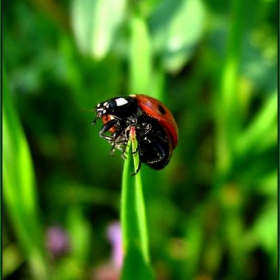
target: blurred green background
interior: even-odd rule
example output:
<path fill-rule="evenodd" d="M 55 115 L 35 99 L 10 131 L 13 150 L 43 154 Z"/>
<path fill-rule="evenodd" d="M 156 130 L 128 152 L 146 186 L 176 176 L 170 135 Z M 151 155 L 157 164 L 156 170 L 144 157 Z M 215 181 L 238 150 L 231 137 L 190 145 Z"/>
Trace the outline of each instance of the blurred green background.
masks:
<path fill-rule="evenodd" d="M 169 165 L 163 171 L 154 171 L 143 165 L 141 170 L 146 204 L 150 245 L 151 263 L 157 279 L 193 280 L 230 279 L 276 279 L 277 271 L 277 39 L 277 0 L 271 0 L 219 0 L 144 0 L 140 1 L 112 0 L 75 0 L 71 1 L 37 0 L 24 1 L 14 0 L 3 3 L 3 52 L 4 56 L 3 91 L 3 220 L 3 279 L 118 279 L 119 267 L 112 258 L 112 247 L 106 235 L 111 223 L 119 220 L 121 181 L 123 162 L 119 152 L 110 157 L 110 145 L 97 136 L 101 123 L 91 126 L 94 116 L 93 109 L 97 103 L 116 96 L 137 93 L 144 93 L 162 100 L 174 114 L 179 128 L 179 142 Z"/>

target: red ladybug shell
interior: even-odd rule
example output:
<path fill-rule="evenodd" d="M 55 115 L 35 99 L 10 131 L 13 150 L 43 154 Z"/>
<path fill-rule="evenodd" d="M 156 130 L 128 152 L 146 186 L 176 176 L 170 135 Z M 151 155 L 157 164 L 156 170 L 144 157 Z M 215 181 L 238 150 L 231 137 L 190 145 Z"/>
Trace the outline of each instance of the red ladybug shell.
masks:
<path fill-rule="evenodd" d="M 166 130 L 171 138 L 172 143 L 174 148 L 176 147 L 178 140 L 178 128 L 175 120 L 173 116 L 167 107 L 162 103 L 156 99 L 152 98 L 152 97 L 141 94 L 136 94 L 138 95 L 129 95 L 133 98 L 137 100 L 137 103 L 139 107 L 143 111 L 149 116 L 157 120 L 162 127 Z"/>

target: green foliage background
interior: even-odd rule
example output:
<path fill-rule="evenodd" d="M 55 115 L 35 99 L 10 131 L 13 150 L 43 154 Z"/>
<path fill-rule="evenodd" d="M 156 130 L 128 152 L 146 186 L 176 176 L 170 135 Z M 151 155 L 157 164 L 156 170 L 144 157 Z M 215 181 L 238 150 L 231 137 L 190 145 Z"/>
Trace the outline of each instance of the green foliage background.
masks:
<path fill-rule="evenodd" d="M 26 1 L 12 0 L 3 4 L 3 56 L 4 60 L 3 87 L 3 184 L 4 211 L 3 240 L 3 279 L 99 279 L 96 273 L 102 267 L 111 270 L 109 263 L 111 248 L 105 236 L 107 225 L 120 218 L 120 198 L 123 161 L 118 153 L 111 158 L 109 145 L 97 136 L 100 123 L 92 127 L 93 109 L 96 104 L 114 96 L 136 93 L 144 93 L 162 100 L 174 114 L 179 126 L 179 142 L 169 165 L 162 171 L 154 171 L 145 166 L 141 168 L 149 239 L 150 262 L 157 279 L 276 279 L 277 263 L 277 117 L 277 0 L 222 0 L 150 0 L 136 1 L 120 0 Z M 53 258 L 44 245 L 47 229 L 54 226 L 61 226 L 70 238 L 70 250 L 58 259 Z"/>

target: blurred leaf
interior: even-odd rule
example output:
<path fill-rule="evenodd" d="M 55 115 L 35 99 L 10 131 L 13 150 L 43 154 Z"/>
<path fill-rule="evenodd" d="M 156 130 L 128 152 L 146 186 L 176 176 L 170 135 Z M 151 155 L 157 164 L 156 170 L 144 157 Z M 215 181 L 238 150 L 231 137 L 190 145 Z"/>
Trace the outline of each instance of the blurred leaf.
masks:
<path fill-rule="evenodd" d="M 82 53 L 91 55 L 97 59 L 102 59 L 107 55 L 118 28 L 124 19 L 126 0 L 116 0 L 112 1 L 108 0 L 73 0 L 71 9 L 72 23 L 77 43 Z"/>
<path fill-rule="evenodd" d="M 264 177 L 259 180 L 258 183 L 259 186 L 257 188 L 258 191 L 263 194 L 272 197 L 276 197 L 277 195 L 278 190 L 277 185 L 278 174 L 277 170 L 273 171 L 271 173 Z"/>
<path fill-rule="evenodd" d="M 276 199 L 274 199 L 274 201 L 267 205 L 263 212 L 259 215 L 257 220 L 253 228 L 253 230 L 263 248 L 269 252 L 276 254 L 277 248 L 277 206 Z"/>
<path fill-rule="evenodd" d="M 21 264 L 23 263 L 24 259 L 20 253 L 16 245 L 14 244 L 10 244 L 9 246 L 5 247 L 6 248 L 2 251 L 3 253 L 3 270 L 2 275 L 4 278 L 11 274 L 17 269 L 18 269 Z"/>
<path fill-rule="evenodd" d="M 275 91 L 271 96 L 266 102 L 261 110 L 260 110 L 255 118 L 250 125 L 244 132 L 240 134 L 237 140 L 237 152 L 242 155 L 247 151 L 253 149 L 255 153 L 259 151 L 262 151 L 274 145 L 276 145 L 277 141 L 277 95 Z"/>
<path fill-rule="evenodd" d="M 77 260 L 82 263 L 86 263 L 86 261 L 90 252 L 90 248 L 89 243 L 90 245 L 91 228 L 87 221 L 83 215 L 82 210 L 79 206 L 72 206 L 70 210 L 68 212 L 68 222 L 69 232 L 71 237 L 71 241 L 72 251 L 75 256 L 76 260 Z"/>
<path fill-rule="evenodd" d="M 269 92 L 273 91 L 277 86 L 277 76 L 276 72 L 277 64 L 277 40 L 275 35 L 272 30 L 265 28 L 261 28 L 263 29 L 258 29 L 247 36 L 244 39 L 242 51 L 242 61 L 240 69 L 243 75 L 250 79 L 253 83 L 255 89 L 258 91 L 265 90 L 263 91 Z"/>
<path fill-rule="evenodd" d="M 203 240 L 203 236 L 202 221 L 201 219 L 197 220 L 197 219 L 192 217 L 188 217 L 188 219 L 186 222 L 185 236 L 187 244 L 187 254 L 185 270 L 186 270 L 186 279 L 193 279 L 199 269 L 199 265 L 202 247 Z"/>
<path fill-rule="evenodd" d="M 203 3 L 199 0 L 182 0 L 178 1 L 168 0 L 160 1 L 157 9 L 156 9 L 149 22 L 153 41 L 152 41 L 155 52 L 160 53 L 165 69 L 170 72 L 177 72 L 188 62 L 196 47 L 198 42 L 201 37 L 204 25 L 204 21 L 205 13 Z"/>
<path fill-rule="evenodd" d="M 68 277 L 65 279 L 84 279 L 86 273 L 85 272 L 86 266 L 89 256 L 91 252 L 91 239 L 92 233 L 91 226 L 85 218 L 82 210 L 80 206 L 76 205 L 72 205 L 72 206 L 68 211 L 67 221 L 68 225 L 68 230 L 70 237 L 71 251 L 71 255 L 67 262 L 65 263 L 64 272 Z M 69 270 L 69 263 L 72 263 L 71 268 Z"/>
<path fill-rule="evenodd" d="M 240 181 L 245 181 L 247 187 L 254 187 L 254 185 L 258 185 L 263 179 L 271 175 L 277 168 L 277 146 L 269 149 L 262 153 L 256 153 L 252 150 L 250 150 L 235 162 L 232 171 L 235 177 L 235 180 Z M 274 185 L 276 188 L 276 180 Z"/>
<path fill-rule="evenodd" d="M 119 192 L 106 189 L 104 187 L 88 185 L 73 184 L 67 183 L 61 183 L 60 185 L 56 184 L 52 185 L 49 190 L 49 194 L 50 198 L 53 204 L 67 206 L 65 205 L 80 204 L 87 205 L 85 204 L 93 205 L 91 204 L 98 205 L 107 205 L 116 209 L 120 208 L 119 207 L 119 199 L 120 195 Z M 110 200 L 107 198 L 110 197 Z"/>
<path fill-rule="evenodd" d="M 5 204 L 8 209 L 8 213 L 13 223 L 18 238 L 28 257 L 33 272 L 37 279 L 45 279 L 47 268 L 43 248 L 42 230 L 38 214 L 39 213 L 35 187 L 35 181 L 31 157 L 28 145 L 11 100 L 11 95 L 8 89 L 7 79 L 4 72 L 3 86 L 4 90 L 3 123 L 3 180 L 5 188 L 3 192 Z"/>
<path fill-rule="evenodd" d="M 146 24 L 143 18 L 134 15 L 131 19 L 130 26 L 131 24 L 131 35 L 130 58 L 130 93 L 145 93 L 150 92 L 150 87 L 153 82 L 152 71 L 152 61 L 150 45 L 150 40 Z"/>
<path fill-rule="evenodd" d="M 219 82 L 214 101 L 215 107 L 216 137 L 216 148 L 215 146 L 217 162 L 216 167 L 218 173 L 223 174 L 227 173 L 232 166 L 234 149 L 234 145 L 239 133 L 241 125 L 241 106 L 236 93 L 237 91 L 237 85 L 239 77 L 239 69 L 241 62 L 240 56 L 243 37 L 246 29 L 246 23 L 245 16 L 249 8 L 244 1 L 238 0 L 236 1 L 231 1 L 231 13 L 229 30 L 228 30 L 226 54 L 220 74 Z"/>

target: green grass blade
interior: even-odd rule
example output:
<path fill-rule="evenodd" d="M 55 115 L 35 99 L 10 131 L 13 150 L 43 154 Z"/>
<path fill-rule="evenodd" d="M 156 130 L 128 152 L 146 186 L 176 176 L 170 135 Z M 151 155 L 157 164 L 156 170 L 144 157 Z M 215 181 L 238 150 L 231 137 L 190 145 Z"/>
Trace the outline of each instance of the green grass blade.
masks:
<path fill-rule="evenodd" d="M 270 145 L 276 145 L 277 141 L 277 94 L 278 93 L 274 92 L 267 101 L 262 108 L 258 113 L 255 118 L 250 125 L 239 137 L 237 144 L 237 150 L 240 154 L 244 154 L 246 151 L 253 150 L 256 152 L 256 149 L 259 150 L 266 147 Z"/>
<path fill-rule="evenodd" d="M 233 151 L 233 147 L 238 135 L 240 127 L 240 106 L 237 93 L 237 85 L 239 73 L 240 57 L 242 38 L 244 34 L 245 18 L 246 18 L 245 13 L 247 7 L 245 2 L 240 0 L 232 1 L 231 0 L 232 14 L 231 24 L 229 30 L 226 55 L 224 65 L 222 69 L 218 91 L 215 102 L 216 124 L 216 146 L 217 168 L 217 172 L 220 174 L 225 174 L 230 170 L 232 163 Z"/>
<path fill-rule="evenodd" d="M 46 279 L 46 267 L 45 258 L 43 250 L 43 235 L 39 220 L 35 186 L 35 178 L 29 148 L 25 137 L 11 100 L 11 96 L 8 87 L 6 77 L 4 72 L 3 83 L 4 94 L 3 103 L 3 183 L 4 181 L 3 194 L 4 202 L 7 209 L 7 213 L 10 218 L 14 228 L 16 235 L 20 242 L 22 248 L 25 252 L 33 274 L 36 279 Z"/>
<path fill-rule="evenodd" d="M 145 280 L 154 279 L 149 263 L 148 242 L 145 208 L 142 188 L 141 175 L 141 170 L 134 176 L 131 175 L 132 166 L 134 164 L 134 170 L 136 170 L 139 164 L 139 156 L 137 152 L 133 156 L 133 164 L 132 164 L 131 143 L 132 141 L 132 150 L 135 151 L 137 146 L 137 142 L 135 138 L 128 142 L 127 153 L 127 158 L 125 162 L 124 167 L 122 182 L 121 218 L 123 238 L 124 261 L 121 278 L 122 280 L 131 279 L 141 279 Z"/>
<path fill-rule="evenodd" d="M 151 51 L 150 40 L 147 28 L 146 23 L 143 18 L 139 16 L 133 15 L 130 22 L 131 35 L 130 56 L 130 93 L 149 93 L 153 81 L 152 76 L 153 76 L 152 69 L 152 56 Z"/>

